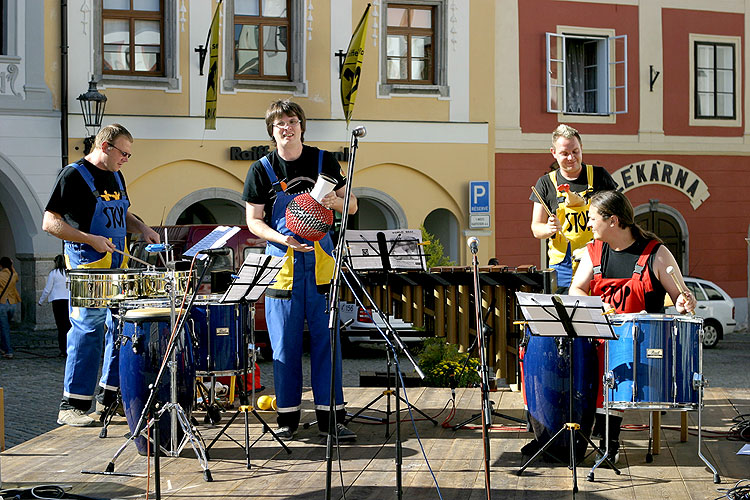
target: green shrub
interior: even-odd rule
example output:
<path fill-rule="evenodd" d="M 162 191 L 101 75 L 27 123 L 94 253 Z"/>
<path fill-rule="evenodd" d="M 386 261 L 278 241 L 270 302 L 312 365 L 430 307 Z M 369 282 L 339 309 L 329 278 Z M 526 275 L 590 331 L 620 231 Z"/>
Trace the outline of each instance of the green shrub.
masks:
<path fill-rule="evenodd" d="M 422 351 L 419 356 L 419 365 L 425 375 L 424 385 L 434 387 L 451 387 L 451 380 L 456 380 L 456 387 L 465 387 L 479 383 L 480 379 L 477 369 L 480 362 L 475 358 L 471 358 L 468 353 L 459 353 L 457 345 L 445 343 L 444 338 L 433 337 L 425 339 Z M 466 362 L 466 369 L 462 368 Z"/>
<path fill-rule="evenodd" d="M 425 245 L 423 250 L 426 255 L 426 265 L 428 270 L 433 267 L 446 266 L 456 266 L 455 262 L 451 260 L 448 256 L 444 255 L 444 249 L 438 238 L 434 235 L 428 232 L 422 224 L 420 227 L 422 234 L 422 242 L 430 242 Z"/>

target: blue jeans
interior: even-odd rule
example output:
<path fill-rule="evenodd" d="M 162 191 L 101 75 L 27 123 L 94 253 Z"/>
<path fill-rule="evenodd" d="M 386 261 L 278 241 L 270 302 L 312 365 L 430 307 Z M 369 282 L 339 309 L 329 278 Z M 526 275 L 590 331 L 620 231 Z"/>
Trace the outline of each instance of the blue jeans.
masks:
<path fill-rule="evenodd" d="M 10 323 L 16 309 L 16 305 L 5 303 L 0 305 L 0 351 L 2 351 L 9 354 L 13 352 L 10 340 Z"/>

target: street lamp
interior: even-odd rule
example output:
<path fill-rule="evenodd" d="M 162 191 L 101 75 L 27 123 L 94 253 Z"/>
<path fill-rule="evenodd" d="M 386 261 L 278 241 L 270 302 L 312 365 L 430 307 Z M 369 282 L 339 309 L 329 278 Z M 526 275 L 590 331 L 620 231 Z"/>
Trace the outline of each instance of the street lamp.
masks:
<path fill-rule="evenodd" d="M 84 156 L 90 152 L 95 140 L 95 134 L 100 130 L 107 99 L 106 96 L 97 91 L 96 83 L 92 75 L 87 92 L 78 96 L 77 100 L 81 101 L 80 102 L 85 126 L 89 134 L 89 128 L 93 129 L 93 133 L 84 139 Z"/>

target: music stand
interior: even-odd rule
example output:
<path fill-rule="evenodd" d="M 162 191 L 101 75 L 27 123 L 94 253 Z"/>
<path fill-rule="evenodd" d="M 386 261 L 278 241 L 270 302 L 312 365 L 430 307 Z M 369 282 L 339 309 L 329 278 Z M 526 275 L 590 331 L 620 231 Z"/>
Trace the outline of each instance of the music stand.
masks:
<path fill-rule="evenodd" d="M 375 322 L 376 328 L 384 338 L 387 345 L 397 344 L 411 362 L 421 379 L 424 379 L 424 375 L 408 351 L 402 340 L 391 326 L 388 317 L 378 306 L 365 289 L 356 271 L 369 271 L 376 270 L 385 273 L 385 284 L 387 289 L 389 272 L 395 270 L 426 271 L 425 255 L 422 249 L 422 235 L 420 230 L 412 229 L 397 229 L 395 230 L 373 230 L 349 231 L 346 236 L 346 260 L 350 276 L 342 274 L 345 282 L 352 293 L 358 305 L 364 309 L 364 302 L 358 294 L 360 290 L 373 307 L 375 313 L 383 322 L 385 327 L 382 331 Z M 386 424 L 385 436 L 389 436 L 390 397 L 393 393 L 390 386 L 392 361 L 389 351 L 386 349 L 386 390 L 363 407 L 348 419 L 349 422 L 372 407 L 384 396 L 388 396 L 385 416 L 380 420 Z M 414 410 L 437 426 L 437 421 L 412 404 Z M 401 401 L 408 404 L 408 401 L 401 396 L 398 385 L 396 385 L 395 395 Z M 393 344 L 389 339 L 388 335 L 394 339 Z M 400 409 L 397 402 L 397 416 Z M 395 377 L 397 383 L 399 377 Z"/>
<path fill-rule="evenodd" d="M 535 294 L 520 292 L 515 293 L 531 334 L 552 337 L 562 337 L 567 345 L 569 360 L 569 406 L 568 421 L 573 419 L 573 359 L 572 340 L 578 338 L 616 340 L 617 338 L 607 316 L 603 314 L 604 308 L 600 296 L 580 296 Z M 599 449 L 585 433 L 581 432 L 579 423 L 567 422 L 520 468 L 517 474 L 519 475 L 549 448 L 557 438 L 567 431 L 569 432 L 569 440 L 570 458 L 569 467 L 572 471 L 573 481 L 573 495 L 578 491 L 576 468 L 576 433 L 584 438 L 594 449 Z M 617 475 L 621 473 L 605 454 L 604 459 Z M 565 331 L 560 331 L 560 324 Z"/>
<path fill-rule="evenodd" d="M 242 338 L 243 365 L 240 398 L 241 406 L 218 433 L 207 447 L 209 450 L 234 421 L 241 412 L 244 416 L 245 432 L 245 441 L 244 446 L 228 435 L 226 436 L 244 449 L 246 457 L 246 464 L 247 470 L 251 468 L 249 449 L 262 438 L 262 433 L 251 445 L 249 441 L 249 423 L 248 412 L 252 413 L 263 427 L 263 434 L 270 432 L 272 436 L 289 455 L 291 451 L 256 411 L 254 404 L 255 398 L 255 365 L 254 358 L 251 371 L 252 385 L 249 401 L 247 395 L 248 359 L 247 354 L 250 346 L 255 346 L 254 314 L 255 305 L 267 288 L 275 279 L 287 258 L 261 254 L 249 253 L 241 266 L 237 275 L 219 301 L 222 304 L 239 304 L 240 316 L 238 321 L 243 333 Z M 249 310 L 251 320 L 248 328 L 247 314 Z"/>

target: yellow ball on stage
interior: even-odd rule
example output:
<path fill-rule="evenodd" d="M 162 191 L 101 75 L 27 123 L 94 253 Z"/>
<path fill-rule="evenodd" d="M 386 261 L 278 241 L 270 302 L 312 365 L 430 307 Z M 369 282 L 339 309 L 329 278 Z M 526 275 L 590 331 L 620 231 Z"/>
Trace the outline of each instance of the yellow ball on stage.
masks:
<path fill-rule="evenodd" d="M 257 403 L 257 407 L 261 410 L 268 410 L 271 408 L 272 404 L 272 400 L 270 396 L 265 395 L 258 397 Z"/>
<path fill-rule="evenodd" d="M 272 410 L 277 410 L 277 402 L 276 397 L 273 397 L 271 404 L 271 407 L 274 409 Z"/>

